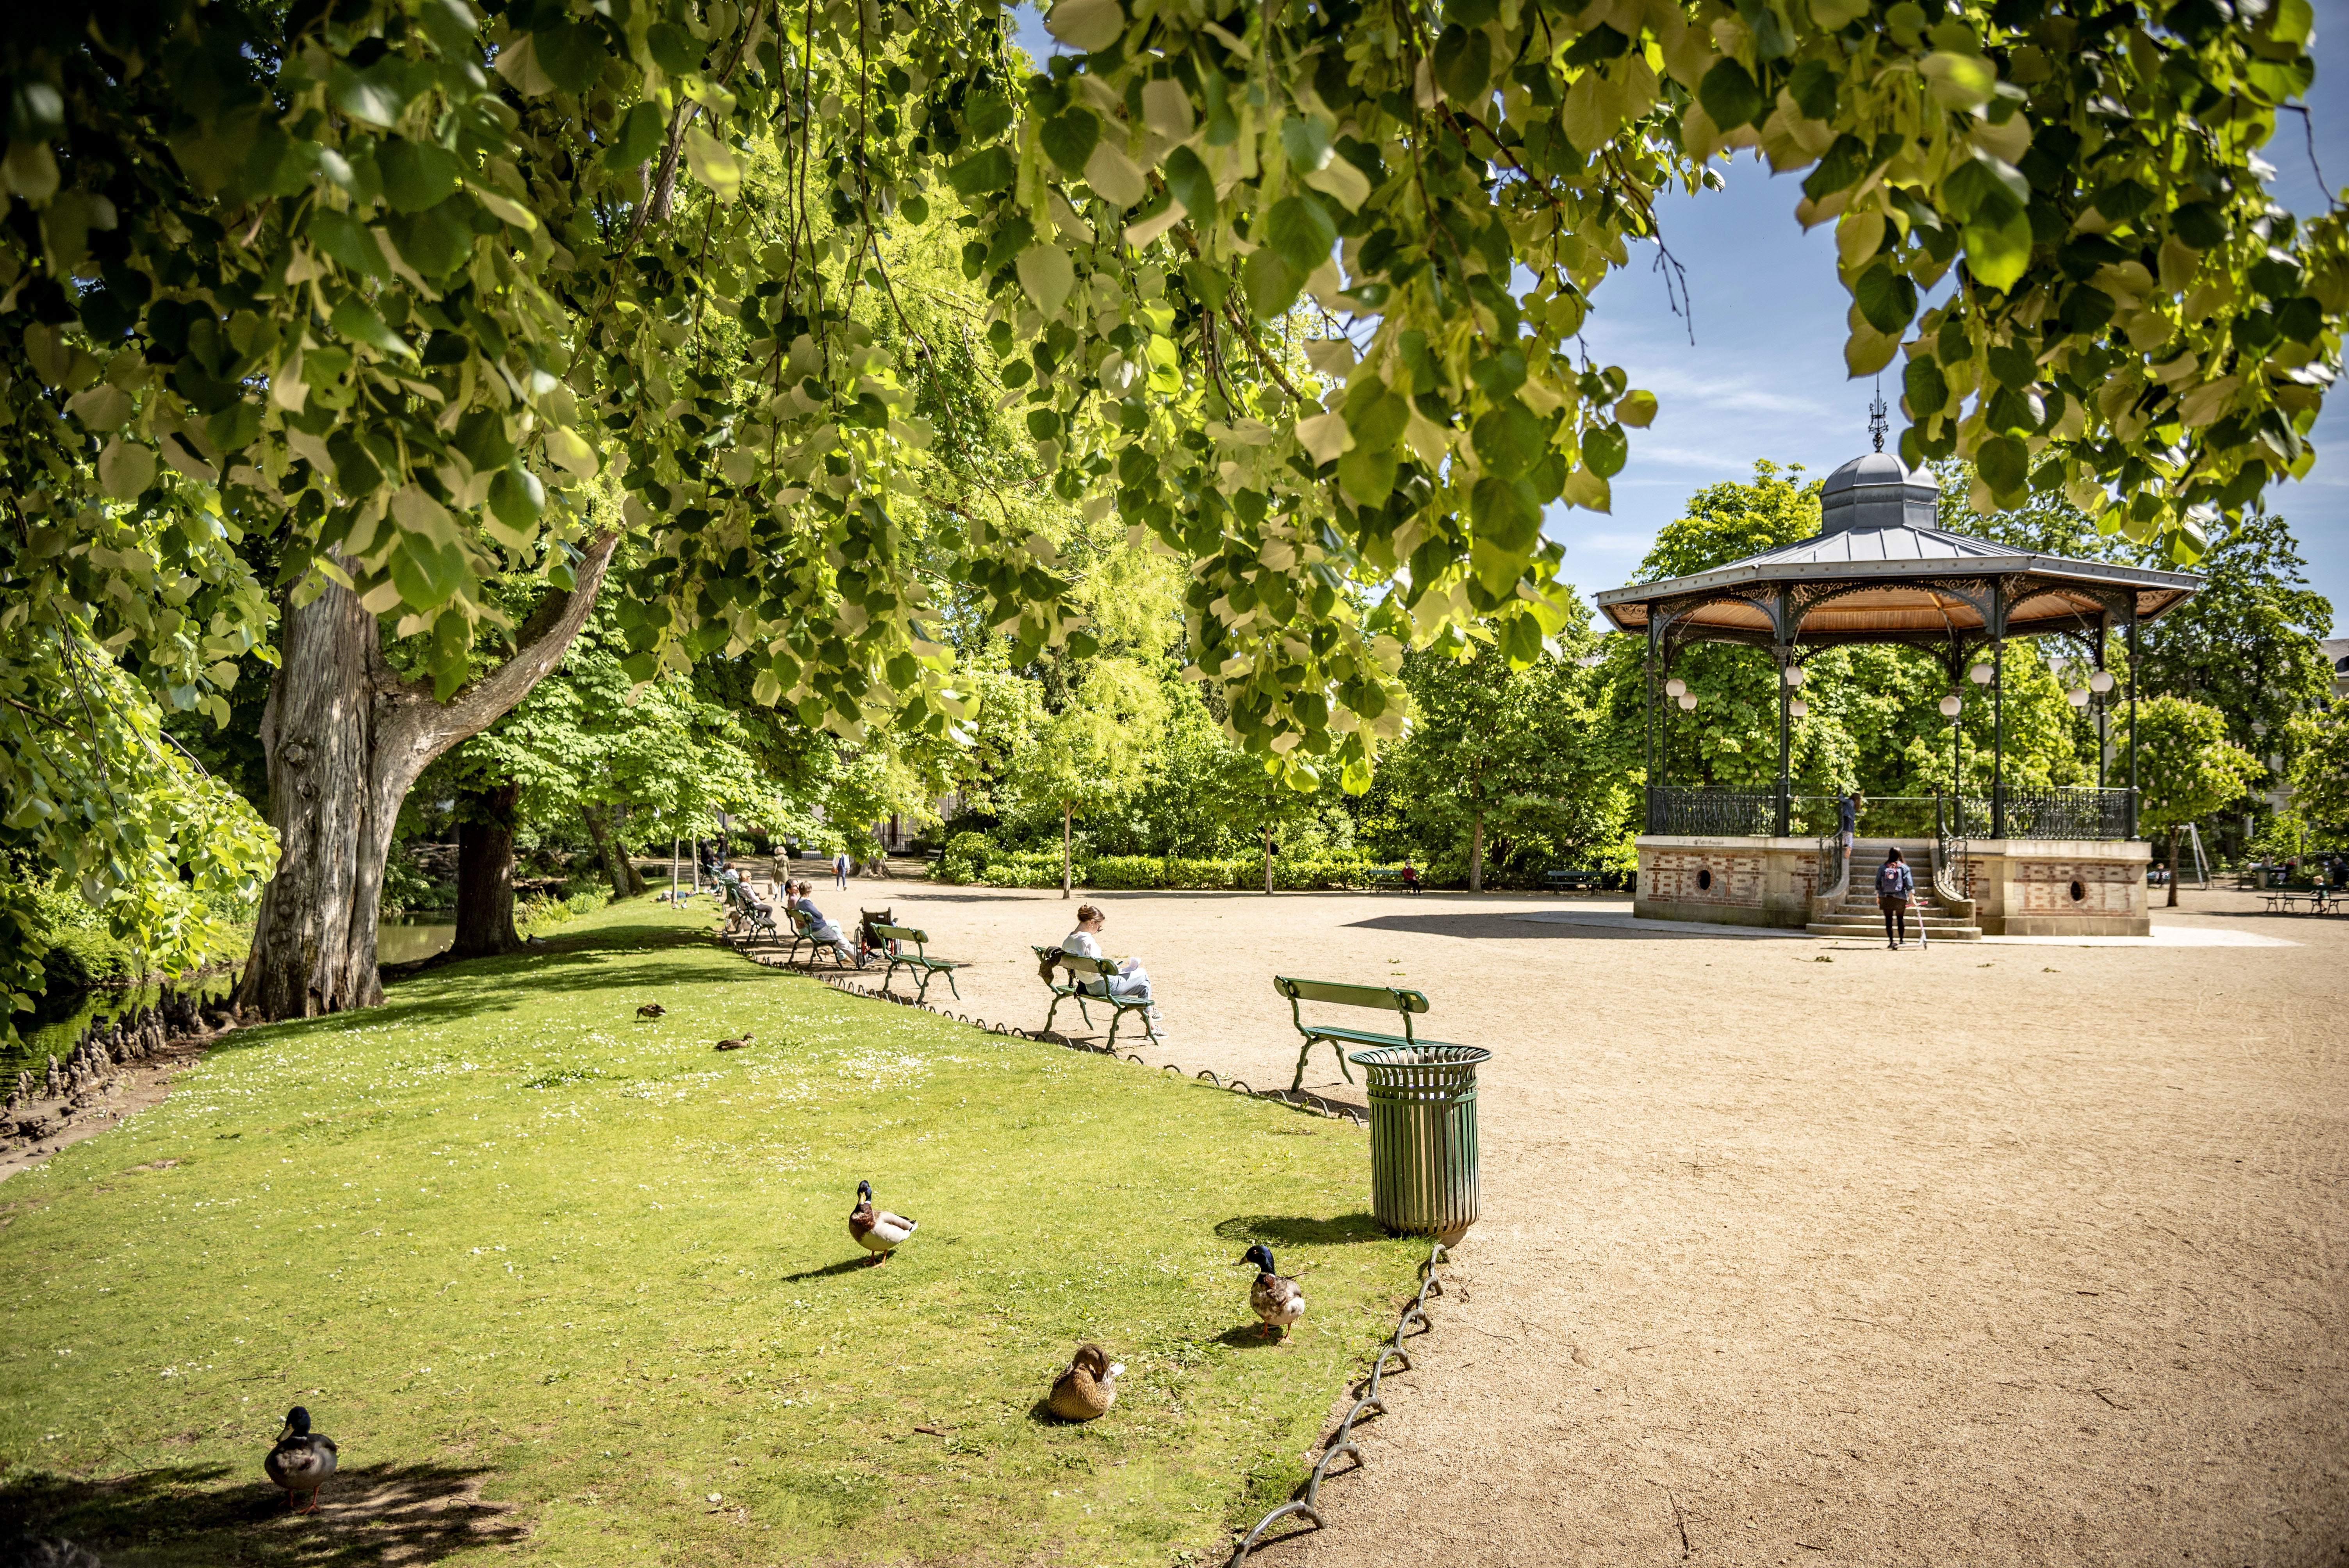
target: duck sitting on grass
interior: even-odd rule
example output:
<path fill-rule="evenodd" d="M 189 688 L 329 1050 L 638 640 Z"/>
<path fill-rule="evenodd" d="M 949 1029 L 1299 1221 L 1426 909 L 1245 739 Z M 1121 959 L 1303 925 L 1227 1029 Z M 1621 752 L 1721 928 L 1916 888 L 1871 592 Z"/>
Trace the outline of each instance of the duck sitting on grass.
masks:
<path fill-rule="evenodd" d="M 316 1512 L 319 1488 L 336 1471 L 337 1449 L 333 1439 L 310 1432 L 311 1418 L 305 1408 L 296 1406 L 287 1412 L 278 1440 L 264 1460 L 264 1470 L 269 1479 L 285 1491 L 289 1507 L 297 1494 L 306 1494 L 308 1502 L 299 1512 Z"/>
<path fill-rule="evenodd" d="M 854 1240 L 874 1254 L 873 1262 L 875 1266 L 885 1264 L 889 1254 L 912 1235 L 917 1227 L 917 1222 L 874 1208 L 872 1186 L 868 1181 L 860 1181 L 858 1191 L 859 1202 L 849 1216 L 849 1231 Z"/>
<path fill-rule="evenodd" d="M 1288 1328 L 1305 1314 L 1306 1301 L 1295 1277 L 1278 1275 L 1275 1257 L 1268 1247 L 1260 1243 L 1251 1246 L 1237 1266 L 1255 1265 L 1258 1272 L 1249 1294 L 1249 1305 L 1268 1333 L 1276 1333 L 1285 1339 Z"/>
<path fill-rule="evenodd" d="M 1112 1363 L 1099 1345 L 1088 1343 L 1080 1347 L 1069 1367 L 1057 1378 L 1048 1397 L 1047 1406 L 1055 1416 L 1070 1421 L 1092 1420 L 1106 1413 L 1116 1400 L 1115 1380 L 1125 1370 L 1123 1363 Z"/>

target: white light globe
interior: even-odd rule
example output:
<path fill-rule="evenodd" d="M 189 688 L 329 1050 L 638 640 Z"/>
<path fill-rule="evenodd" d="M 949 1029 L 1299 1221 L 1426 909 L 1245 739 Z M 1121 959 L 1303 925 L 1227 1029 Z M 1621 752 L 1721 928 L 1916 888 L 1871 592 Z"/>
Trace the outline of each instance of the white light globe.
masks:
<path fill-rule="evenodd" d="M 1941 698 L 1938 706 L 1944 717 L 1955 718 L 1961 711 L 1962 702 L 1955 694 Z"/>
<path fill-rule="evenodd" d="M 2069 702 L 2075 707 L 2085 708 L 2089 700 L 2090 692 L 2085 687 L 2072 689 L 2067 695 Z"/>
<path fill-rule="evenodd" d="M 1800 668 L 1789 666 L 1783 673 L 1784 684 L 1790 688 L 1799 688 L 1804 685 L 1806 672 Z"/>
<path fill-rule="evenodd" d="M 1667 696 L 1676 698 L 1682 696 L 1687 690 L 1685 683 L 1677 677 L 1666 682 L 1665 690 Z"/>
<path fill-rule="evenodd" d="M 2099 670 L 2090 677 L 2088 684 L 2091 690 L 2100 694 L 2111 691 L 2116 684 L 2115 676 L 2110 672 Z"/>
<path fill-rule="evenodd" d="M 1698 699 L 1693 694 L 1683 694 L 1679 696 L 1677 700 L 1681 708 L 1684 710 L 1693 710 L 1698 705 Z"/>
<path fill-rule="evenodd" d="M 1995 673 L 1992 665 L 1988 663 L 1977 663 L 1970 668 L 1969 676 L 1974 684 L 1986 686 L 1992 680 Z"/>
<path fill-rule="evenodd" d="M 1788 710 L 1791 716 L 1798 718 L 1806 716 L 1809 710 L 1807 703 L 1802 698 L 1797 697 L 1791 700 L 1788 705 Z"/>

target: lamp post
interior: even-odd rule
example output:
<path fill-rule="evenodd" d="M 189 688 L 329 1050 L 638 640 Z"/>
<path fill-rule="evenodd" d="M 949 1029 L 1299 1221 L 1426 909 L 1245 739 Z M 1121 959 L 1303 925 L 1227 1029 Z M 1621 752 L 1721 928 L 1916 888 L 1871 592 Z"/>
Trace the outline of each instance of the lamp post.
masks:
<path fill-rule="evenodd" d="M 2006 836 L 2003 790 L 2002 660 L 2002 638 L 1993 644 L 1991 662 L 1976 662 L 1968 673 L 1974 685 L 1989 687 L 1993 706 L 1993 768 L 1991 807 L 1991 838 L 2001 841 Z"/>
<path fill-rule="evenodd" d="M 1940 699 L 1938 706 L 1940 713 L 1951 721 L 1952 729 L 1952 770 L 1951 793 L 1953 808 L 1961 829 L 1963 821 L 1961 750 L 1963 701 L 1957 690 L 1953 690 Z"/>

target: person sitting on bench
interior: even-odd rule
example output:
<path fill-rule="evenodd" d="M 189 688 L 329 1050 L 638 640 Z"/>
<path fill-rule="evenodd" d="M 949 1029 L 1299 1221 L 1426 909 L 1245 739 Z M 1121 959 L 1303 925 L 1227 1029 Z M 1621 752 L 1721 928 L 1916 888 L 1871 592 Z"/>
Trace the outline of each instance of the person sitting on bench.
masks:
<path fill-rule="evenodd" d="M 833 947 L 843 964 L 853 962 L 860 969 L 866 966 L 868 961 L 846 938 L 843 933 L 812 903 L 809 896 L 811 890 L 807 882 L 789 885 L 788 908 L 806 915 L 811 922 L 810 941 L 817 947 Z"/>
<path fill-rule="evenodd" d="M 1156 1027 L 1160 1016 L 1148 974 L 1137 959 L 1127 957 L 1118 962 L 1118 975 L 1081 982 L 1079 988 L 1093 995 L 1152 998 L 1154 1003 L 1150 1010 L 1153 1034 L 1162 1033 Z M 1060 943 L 1061 951 L 1107 962 L 1097 938 L 1105 923 L 1105 913 L 1097 906 L 1088 903 L 1079 906 L 1077 928 Z M 1049 963 L 1044 972 L 1050 977 Z"/>

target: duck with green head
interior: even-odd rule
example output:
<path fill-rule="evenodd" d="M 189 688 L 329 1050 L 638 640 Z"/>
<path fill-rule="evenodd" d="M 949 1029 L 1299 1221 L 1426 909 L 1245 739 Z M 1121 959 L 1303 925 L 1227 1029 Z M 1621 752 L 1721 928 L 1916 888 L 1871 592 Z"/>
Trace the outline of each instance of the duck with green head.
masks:
<path fill-rule="evenodd" d="M 894 1249 L 910 1238 L 917 1227 L 917 1222 L 874 1208 L 870 1181 L 860 1181 L 858 1191 L 859 1202 L 849 1217 L 849 1229 L 853 1239 L 873 1253 L 873 1264 L 884 1264 Z"/>
<path fill-rule="evenodd" d="M 1276 1260 L 1269 1248 L 1260 1243 L 1252 1245 L 1237 1266 L 1255 1266 L 1258 1272 L 1249 1294 L 1249 1304 L 1267 1331 L 1285 1338 L 1288 1329 L 1305 1312 L 1306 1301 L 1295 1277 L 1278 1275 Z"/>
<path fill-rule="evenodd" d="M 264 1472 L 272 1481 L 285 1491 L 290 1507 L 297 1494 L 306 1494 L 307 1501 L 301 1512 L 316 1512 L 320 1487 L 335 1472 L 338 1451 L 333 1439 L 311 1432 L 311 1417 L 305 1408 L 296 1406 L 287 1412 L 278 1440 L 264 1460 Z"/>

